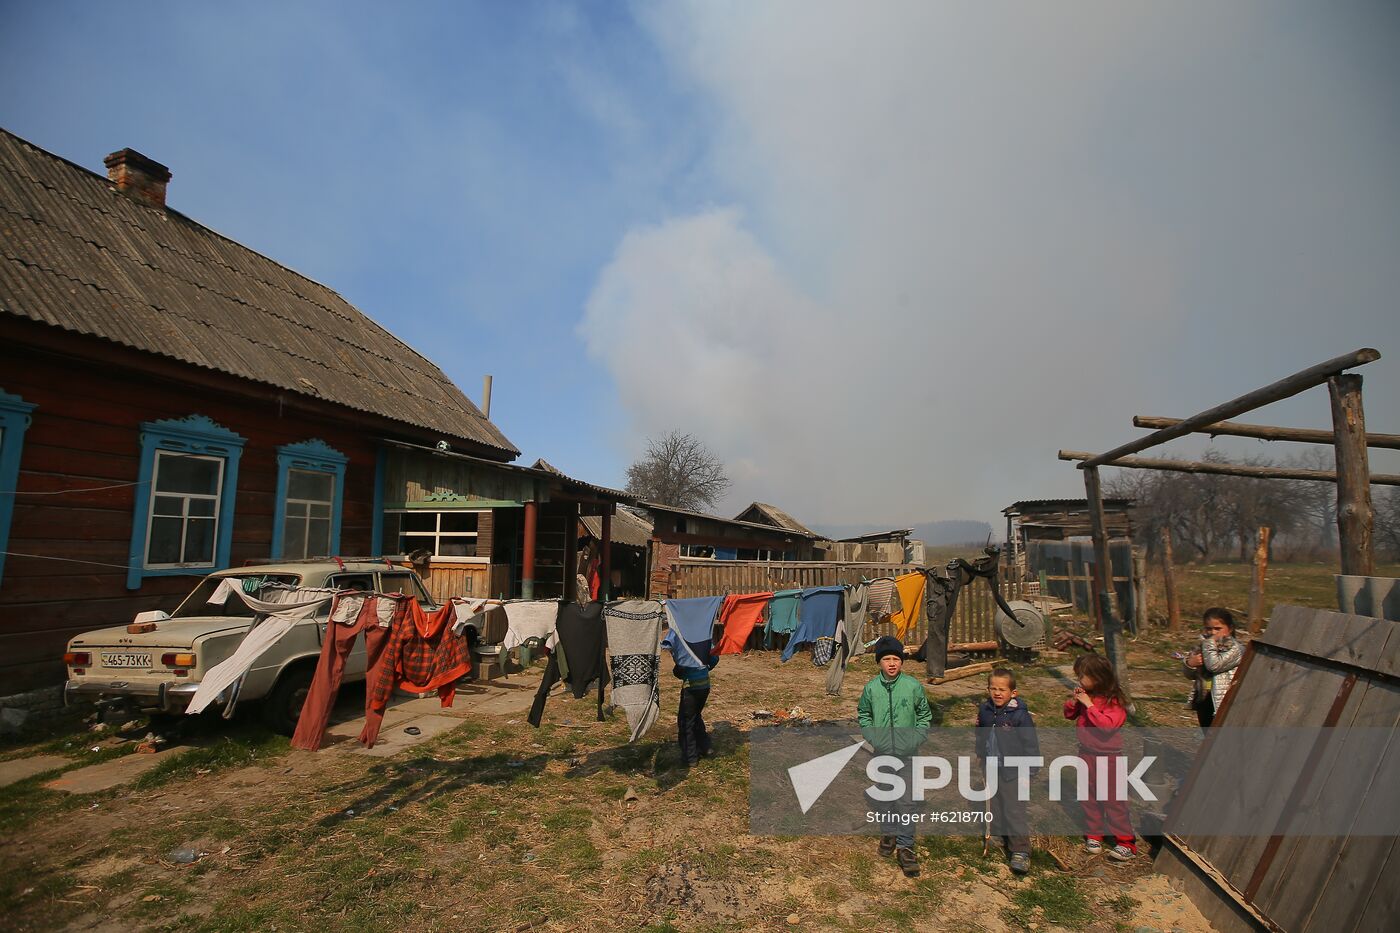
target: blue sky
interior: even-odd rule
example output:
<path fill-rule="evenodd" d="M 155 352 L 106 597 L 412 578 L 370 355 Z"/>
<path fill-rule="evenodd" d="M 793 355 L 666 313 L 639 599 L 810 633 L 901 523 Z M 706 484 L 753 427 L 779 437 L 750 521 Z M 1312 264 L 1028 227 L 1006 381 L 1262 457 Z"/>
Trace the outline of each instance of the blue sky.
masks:
<path fill-rule="evenodd" d="M 104 154 L 127 145 L 171 166 L 170 206 L 334 289 L 435 361 L 474 399 L 486 372 L 496 377 L 492 417 L 521 449 L 591 481 L 618 485 L 646 435 L 674 427 L 697 434 L 725 459 L 737 484 L 722 510 L 772 500 L 807 522 L 901 523 L 953 517 L 990 520 L 1013 499 L 1082 493 L 1077 472 L 1054 459 L 1058 447 L 1105 449 L 1133 436 L 1132 414 L 1188 415 L 1323 359 L 1369 344 L 1387 355 L 1365 373 L 1372 429 L 1400 431 L 1400 180 L 1400 13 L 1393 4 L 1217 3 L 1126 4 L 730 3 L 150 3 L 139 5 L 5 2 L 0 48 L 0 126 L 98 172 Z M 1323 390 L 1253 417 L 1258 421 L 1326 427 Z M 1205 442 L 1183 439 L 1167 452 L 1195 457 Z M 1235 453 L 1288 453 L 1240 441 Z"/>

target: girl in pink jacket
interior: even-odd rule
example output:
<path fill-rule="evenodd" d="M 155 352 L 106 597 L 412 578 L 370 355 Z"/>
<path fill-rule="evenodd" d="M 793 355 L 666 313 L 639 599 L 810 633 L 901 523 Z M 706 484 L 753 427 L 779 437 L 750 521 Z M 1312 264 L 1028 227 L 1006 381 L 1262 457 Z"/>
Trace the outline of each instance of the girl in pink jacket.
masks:
<path fill-rule="evenodd" d="M 1064 706 L 1065 717 L 1076 721 L 1080 757 L 1088 767 L 1088 797 L 1081 802 L 1086 818 L 1086 850 L 1093 854 L 1103 852 L 1106 837 L 1111 845 L 1107 854 L 1118 861 L 1127 861 L 1136 854 L 1135 835 L 1131 827 L 1128 803 L 1117 794 L 1118 772 L 1123 766 L 1121 729 L 1127 718 L 1127 701 L 1112 667 L 1105 658 L 1095 653 L 1079 656 L 1073 668 L 1079 684 Z M 1101 767 L 1107 780 L 1101 783 Z"/>

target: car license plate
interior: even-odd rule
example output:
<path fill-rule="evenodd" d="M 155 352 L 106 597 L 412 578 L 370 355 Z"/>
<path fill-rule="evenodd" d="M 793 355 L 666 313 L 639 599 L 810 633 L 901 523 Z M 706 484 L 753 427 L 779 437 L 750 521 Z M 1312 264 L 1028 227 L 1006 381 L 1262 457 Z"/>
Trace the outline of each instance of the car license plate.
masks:
<path fill-rule="evenodd" d="M 114 668 L 151 668 L 152 654 L 144 652 L 101 652 L 102 666 Z"/>

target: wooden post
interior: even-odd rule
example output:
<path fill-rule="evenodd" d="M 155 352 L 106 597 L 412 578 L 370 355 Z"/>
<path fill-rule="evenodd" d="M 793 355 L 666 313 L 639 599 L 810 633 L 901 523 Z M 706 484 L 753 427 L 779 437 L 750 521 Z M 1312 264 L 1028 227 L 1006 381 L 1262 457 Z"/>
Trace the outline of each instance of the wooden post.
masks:
<path fill-rule="evenodd" d="M 524 534 L 522 564 L 522 579 L 521 596 L 525 599 L 533 599 L 534 595 L 538 509 L 538 502 L 532 500 L 524 503 Z"/>
<path fill-rule="evenodd" d="M 1162 544 L 1162 561 L 1168 630 L 1174 632 L 1179 631 L 1180 621 L 1179 607 L 1175 582 L 1172 548 L 1172 537 L 1170 527 L 1164 527 L 1161 534 Z"/>
<path fill-rule="evenodd" d="M 1131 695 L 1121 624 L 1114 605 L 1113 576 L 1100 479 L 1097 466 L 1083 467 L 1094 549 L 1101 579 L 1098 595 L 1099 613 L 1102 621 L 1105 655 L 1112 665 L 1125 694 Z"/>
<path fill-rule="evenodd" d="M 1146 629 L 1148 617 L 1147 595 L 1148 591 L 1146 582 L 1147 572 L 1146 556 L 1143 548 L 1134 546 L 1132 550 L 1132 571 L 1133 579 L 1131 583 L 1134 595 L 1135 624 L 1138 634 L 1143 633 Z"/>
<path fill-rule="evenodd" d="M 1071 546 L 1070 556 L 1066 561 L 1066 576 L 1068 580 L 1069 588 L 1069 601 L 1071 604 L 1071 611 L 1077 613 L 1079 609 L 1077 590 L 1077 581 L 1075 576 L 1073 554 L 1073 549 Z"/>
<path fill-rule="evenodd" d="M 1103 623 L 1101 614 L 1096 595 L 1099 591 L 1099 575 L 1094 564 L 1086 560 L 1082 565 L 1085 583 L 1086 595 L 1086 606 L 1092 618 L 1097 630 L 1102 631 Z"/>
<path fill-rule="evenodd" d="M 1357 374 L 1342 374 L 1328 380 L 1334 431 L 1338 497 L 1337 516 L 1339 531 L 1342 574 L 1368 576 L 1374 574 L 1374 561 L 1372 537 L 1374 518 L 1370 489 L 1370 478 L 1362 397 L 1362 377 Z"/>
<path fill-rule="evenodd" d="M 605 602 L 609 600 L 611 595 L 611 526 L 614 504 L 608 503 L 601 517 L 601 547 L 599 599 Z"/>
<path fill-rule="evenodd" d="M 564 523 L 566 531 L 564 550 L 562 598 L 566 602 L 579 598 L 583 602 L 587 601 L 588 593 L 577 594 L 578 576 L 578 542 L 580 509 L 578 503 L 569 503 Z"/>
<path fill-rule="evenodd" d="M 1248 631 L 1251 635 L 1258 631 L 1262 624 L 1266 574 L 1268 559 L 1268 546 L 1271 529 L 1267 526 L 1261 526 L 1258 531 L 1257 544 L 1254 555 L 1253 573 L 1248 605 Z"/>

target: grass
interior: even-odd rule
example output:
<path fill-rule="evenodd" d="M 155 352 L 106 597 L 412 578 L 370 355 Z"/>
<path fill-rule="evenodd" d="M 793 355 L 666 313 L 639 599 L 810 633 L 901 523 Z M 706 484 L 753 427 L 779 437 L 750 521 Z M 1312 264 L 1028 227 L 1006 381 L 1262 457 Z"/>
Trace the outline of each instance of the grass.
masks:
<path fill-rule="evenodd" d="M 234 727 L 228 734 L 207 745 L 197 746 L 168 758 L 136 779 L 132 786 L 137 790 L 146 790 L 158 787 L 173 780 L 249 764 L 283 753 L 290 747 L 287 738 L 255 726 L 243 725 Z"/>
<path fill-rule="evenodd" d="M 1009 924 L 1025 928 L 1032 923 L 1060 925 L 1072 929 L 1082 928 L 1094 920 L 1095 916 L 1088 897 L 1077 879 L 1071 876 L 1057 875 L 1040 875 L 1030 879 L 1027 884 L 1011 892 L 1012 905 L 1003 911 L 1003 919 Z"/>

